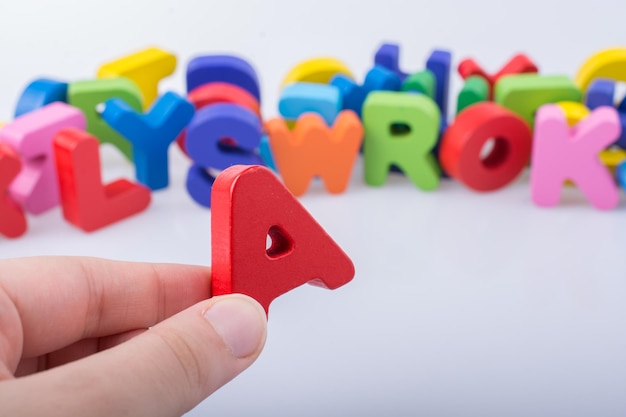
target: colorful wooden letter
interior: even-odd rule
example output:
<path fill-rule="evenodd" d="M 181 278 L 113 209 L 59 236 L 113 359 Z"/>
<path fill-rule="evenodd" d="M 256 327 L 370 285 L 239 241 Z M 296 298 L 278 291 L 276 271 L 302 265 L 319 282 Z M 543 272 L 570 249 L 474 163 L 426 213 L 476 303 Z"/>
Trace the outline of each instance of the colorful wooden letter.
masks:
<path fill-rule="evenodd" d="M 590 83 L 599 78 L 605 78 L 612 79 L 616 81 L 626 81 L 626 48 L 612 48 L 597 52 L 587 59 L 580 68 L 575 79 L 577 85 L 582 91 L 586 91 Z"/>
<path fill-rule="evenodd" d="M 209 208 L 211 207 L 211 197 L 212 187 L 216 177 L 216 175 L 207 168 L 197 164 L 194 164 L 189 167 L 186 180 L 186 188 L 189 194 L 195 202 L 204 207 Z"/>
<path fill-rule="evenodd" d="M 204 84 L 216 82 L 223 82 L 235 85 L 240 87 L 247 91 L 255 97 L 257 101 L 261 101 L 259 82 L 256 72 L 252 66 L 245 60 L 236 56 L 230 55 L 207 55 L 193 58 L 188 64 L 186 77 L 187 83 L 187 92 L 191 92 L 196 88 Z"/>
<path fill-rule="evenodd" d="M 197 110 L 213 104 L 226 103 L 238 104 L 252 111 L 261 118 L 261 112 L 259 100 L 246 90 L 236 85 L 223 82 L 211 82 L 200 86 L 188 93 L 188 100 L 194 105 Z"/>
<path fill-rule="evenodd" d="M 599 156 L 602 163 L 604 165 L 608 168 L 610 172 L 613 176 L 617 177 L 617 167 L 623 164 L 624 161 L 626 161 L 626 151 L 622 149 L 616 148 L 608 149 L 601 152 Z"/>
<path fill-rule="evenodd" d="M 585 103 L 588 108 L 593 109 L 602 106 L 614 106 L 615 100 L 615 92 L 616 82 L 610 79 L 598 78 L 591 82 L 585 94 Z"/>
<path fill-rule="evenodd" d="M 440 125 L 440 112 L 433 100 L 423 95 L 394 92 L 373 92 L 368 97 L 363 108 L 363 122 L 365 129 L 364 153 L 365 183 L 375 186 L 383 184 L 392 165 L 398 166 L 412 181 L 419 189 L 432 190 L 438 187 L 440 172 L 435 158 L 431 152 L 438 140 Z"/>
<path fill-rule="evenodd" d="M 262 133 L 262 124 L 257 115 L 244 107 L 234 104 L 224 103 L 206 107 L 198 111 L 189 125 L 187 137 L 187 149 L 190 157 L 197 163 L 203 166 L 222 170 L 232 165 L 259 165 L 261 161 L 255 151 L 259 144 Z"/>
<path fill-rule="evenodd" d="M 22 170 L 9 187 L 10 194 L 26 211 L 32 214 L 40 214 L 59 205 L 59 196 L 58 177 L 54 159 L 53 142 L 55 135 L 64 128 L 72 127 L 83 131 L 86 125 L 85 118 L 80 110 L 61 102 L 55 102 L 20 116 L 0 130 L 0 141 L 9 145 L 20 154 L 23 162 Z"/>
<path fill-rule="evenodd" d="M 265 166 L 269 168 L 274 171 L 277 171 L 277 168 L 275 162 L 268 135 L 266 134 L 262 136 L 259 146 L 259 155 L 264 162 Z"/>
<path fill-rule="evenodd" d="M 608 107 L 602 107 L 595 110 L 586 118 L 577 124 L 573 129 L 569 127 L 563 110 L 557 105 L 545 105 L 538 110 L 532 154 L 531 173 L 531 190 L 533 202 L 540 206 L 553 206 L 558 204 L 563 183 L 568 179 L 574 182 L 592 204 L 599 209 L 611 209 L 617 206 L 619 197 L 617 188 L 607 168 L 603 166 L 598 156 L 601 151 L 616 140 L 620 132 L 619 118 L 616 110 Z"/>
<path fill-rule="evenodd" d="M 358 117 L 353 111 L 344 110 L 339 115 L 331 129 L 320 116 L 314 113 L 304 114 L 299 118 L 293 131 L 289 130 L 283 119 L 273 119 L 266 123 L 265 127 L 268 134 L 275 162 L 286 187 L 296 196 L 300 196 L 304 194 L 313 178 L 319 176 L 323 179 L 327 190 L 331 193 L 343 193 L 348 185 L 351 173 L 363 139 L 363 128 Z"/>
<path fill-rule="evenodd" d="M 448 97 L 450 78 L 452 56 L 449 51 L 436 49 L 431 52 L 426 64 L 426 69 L 432 73 L 435 79 L 435 101 L 439 107 L 442 119 L 447 119 Z M 394 72 L 399 76 L 402 82 L 407 78 L 407 74 L 400 70 L 399 62 L 400 58 L 400 50 L 399 45 L 391 43 L 384 43 L 376 52 L 374 60 L 376 65 L 382 66 Z"/>
<path fill-rule="evenodd" d="M 529 125 L 520 117 L 493 102 L 484 102 L 472 106 L 461 112 L 454 122 L 448 128 L 442 140 L 440 151 L 440 160 L 443 168 L 448 174 L 472 189 L 479 191 L 492 191 L 504 187 L 516 178 L 528 163 L 530 157 L 532 136 Z M 493 140 L 493 147 L 488 155 L 483 158 L 480 153 L 489 140 Z"/>
<path fill-rule="evenodd" d="M 342 74 L 354 80 L 354 75 L 344 63 L 334 58 L 325 57 L 314 58 L 300 62 L 290 70 L 281 83 L 281 88 L 291 83 L 300 82 L 306 82 L 326 84 L 330 83 L 333 77 L 338 74 Z"/>
<path fill-rule="evenodd" d="M 187 97 L 197 111 L 209 105 L 221 103 L 227 103 L 238 104 L 251 110 L 261 118 L 260 102 L 251 94 L 247 91 L 235 85 L 221 82 L 214 82 L 201 85 L 190 92 Z M 187 155 L 186 144 L 186 127 L 178 137 L 176 141 L 183 152 Z"/>
<path fill-rule="evenodd" d="M 142 111 L 142 101 L 141 92 L 134 82 L 126 78 L 119 77 L 117 78 L 107 78 L 85 81 L 74 82 L 69 85 L 68 94 L 69 104 L 82 110 L 87 120 L 87 131 L 96 137 L 102 143 L 110 143 L 120 150 L 128 159 L 132 161 L 132 151 L 130 142 L 110 127 L 101 117 L 97 106 L 103 104 L 108 100 L 114 98 L 122 99 L 132 108 L 138 112 Z"/>
<path fill-rule="evenodd" d="M 443 50 L 434 50 L 431 53 L 426 62 L 426 69 L 432 72 L 436 80 L 435 101 L 439 107 L 442 118 L 447 120 L 448 103 L 452 55 L 449 51 Z"/>
<path fill-rule="evenodd" d="M 39 78 L 29 83 L 22 93 L 19 99 L 13 116 L 16 118 L 24 114 L 54 102 L 67 102 L 67 96 L 68 84 L 60 81 L 43 78 Z"/>
<path fill-rule="evenodd" d="M 602 106 L 606 106 L 615 107 L 614 102 L 616 85 L 615 81 L 607 79 L 595 79 L 590 85 L 586 95 L 586 101 L 587 107 L 592 110 Z M 620 119 L 620 123 L 622 128 L 620 136 L 615 144 L 621 148 L 626 150 L 626 99 L 622 99 L 620 103 L 616 107 L 618 111 Z"/>
<path fill-rule="evenodd" d="M 467 58 L 461 61 L 458 66 L 458 74 L 465 80 L 472 76 L 479 76 L 483 78 L 487 81 L 489 88 L 489 99 L 492 99 L 493 95 L 493 87 L 502 76 L 529 73 L 538 73 L 538 68 L 525 54 L 517 54 L 508 61 L 500 70 L 493 74 L 489 74 L 478 64 L 472 58 Z"/>
<path fill-rule="evenodd" d="M 623 160 L 614 168 L 615 176 L 619 185 L 620 185 L 622 189 L 626 190 L 626 160 Z"/>
<path fill-rule="evenodd" d="M 428 70 L 422 70 L 408 76 L 402 84 L 401 91 L 422 93 L 426 95 L 434 100 L 436 92 L 436 81 L 432 72 Z"/>
<path fill-rule="evenodd" d="M 215 170 L 223 170 L 232 165 L 262 165 L 263 161 L 256 152 L 263 134 L 261 122 L 257 115 L 250 110 L 235 104 L 225 103 L 212 105 L 197 111 L 188 127 L 186 147 L 189 156 L 194 162 L 188 173 L 186 186 L 191 197 L 200 205 L 210 207 L 211 195 L 211 189 L 214 178 L 208 171 L 209 167 Z"/>
<path fill-rule="evenodd" d="M 480 76 L 471 76 L 466 79 L 457 99 L 457 114 L 461 113 L 466 108 L 477 103 L 489 100 L 490 88 L 486 79 Z"/>
<path fill-rule="evenodd" d="M 216 296 L 233 293 L 242 293 L 255 298 L 269 313 L 269 306 L 274 299 L 285 293 L 306 283 L 331 289 L 335 289 L 351 281 L 355 273 L 354 266 L 351 260 L 270 170 L 257 166 L 233 166 L 222 172 L 213 185 L 211 218 L 212 242 L 212 294 Z M 272 244 L 267 249 L 266 242 L 269 235 Z"/>
<path fill-rule="evenodd" d="M 403 71 L 400 67 L 400 45 L 393 43 L 383 43 L 375 53 L 374 60 L 375 65 L 381 66 L 395 73 L 399 77 L 402 82 L 407 78 L 408 74 Z"/>
<path fill-rule="evenodd" d="M 589 108 L 582 103 L 566 101 L 555 103 L 563 110 L 569 127 L 573 127 L 590 114 Z M 626 151 L 611 145 L 610 147 L 600 152 L 599 157 L 600 161 L 608 168 L 612 176 L 616 176 L 616 169 L 626 158 Z M 624 122 L 623 114 L 620 114 L 620 118 L 623 130 Z M 566 181 L 566 185 L 573 185 L 570 180 Z"/>
<path fill-rule="evenodd" d="M 582 101 L 582 93 L 576 86 L 571 79 L 565 76 L 548 76 L 533 74 L 520 74 L 518 75 L 511 75 L 504 77 L 496 83 L 494 97 L 496 102 L 511 110 L 521 116 L 532 127 L 534 124 L 535 113 L 542 105 L 554 103 L 561 101 Z"/>
<path fill-rule="evenodd" d="M 56 164 L 59 175 L 60 191 L 63 213 L 66 220 L 82 230 L 89 232 L 99 229 L 145 210 L 149 205 L 151 198 L 150 190 L 142 185 L 136 184 L 124 179 L 118 180 L 103 186 L 101 178 L 101 167 L 99 153 L 99 142 L 88 133 L 72 128 L 63 130 L 55 137 L 54 142 Z"/>
<path fill-rule="evenodd" d="M 131 54 L 105 64 L 98 69 L 97 78 L 124 77 L 131 79 L 139 88 L 143 99 L 144 109 L 148 109 L 159 95 L 158 90 L 158 84 L 163 79 L 175 72 L 177 62 L 176 56 L 171 53 L 155 47 L 150 47 Z"/>
<path fill-rule="evenodd" d="M 10 196 L 8 192 L 8 187 L 20 171 L 21 167 L 19 156 L 6 144 L 0 142 L 0 233 L 6 237 L 11 238 L 16 238 L 22 235 L 26 232 L 27 226 L 26 218 L 22 209 Z"/>
<path fill-rule="evenodd" d="M 195 111 L 193 105 L 183 98 L 172 92 L 168 92 L 159 98 L 146 115 L 139 114 L 121 99 L 112 99 L 107 101 L 102 117 L 109 125 L 131 142 L 137 180 L 152 190 L 162 189 L 169 185 L 169 177 L 168 150 L 170 145 L 189 122 L 193 116 Z"/>
<path fill-rule="evenodd" d="M 583 119 L 587 117 L 590 112 L 589 108 L 582 103 L 573 101 L 561 101 L 556 103 L 563 111 L 566 117 L 567 122 L 569 127 L 573 127 Z"/>
<path fill-rule="evenodd" d="M 401 87 L 401 82 L 397 75 L 385 68 L 380 66 L 376 66 L 367 73 L 362 86 L 357 85 L 350 79 L 343 75 L 338 75 L 330 82 L 342 92 L 342 108 L 354 111 L 360 118 L 362 115 L 362 110 L 363 104 L 370 93 L 374 91 L 398 91 Z"/>
<path fill-rule="evenodd" d="M 341 95 L 339 90 L 336 86 L 316 83 L 305 83 L 304 82 L 288 84 L 283 90 L 279 102 L 279 112 L 282 117 L 289 120 L 297 120 L 303 113 L 312 112 L 319 114 L 329 125 L 333 123 L 338 114 L 341 110 Z"/>

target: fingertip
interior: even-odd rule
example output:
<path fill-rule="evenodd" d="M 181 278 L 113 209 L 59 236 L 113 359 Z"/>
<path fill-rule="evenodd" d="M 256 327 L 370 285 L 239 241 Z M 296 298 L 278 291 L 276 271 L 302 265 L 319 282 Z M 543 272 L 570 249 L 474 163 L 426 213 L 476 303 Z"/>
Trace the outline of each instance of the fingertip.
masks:
<path fill-rule="evenodd" d="M 257 301 L 250 297 L 242 294 L 232 294 L 213 297 L 208 307 L 203 311 L 203 315 L 220 337 L 233 356 L 240 359 L 258 356 L 264 347 L 267 335 L 267 316 L 264 309 Z"/>

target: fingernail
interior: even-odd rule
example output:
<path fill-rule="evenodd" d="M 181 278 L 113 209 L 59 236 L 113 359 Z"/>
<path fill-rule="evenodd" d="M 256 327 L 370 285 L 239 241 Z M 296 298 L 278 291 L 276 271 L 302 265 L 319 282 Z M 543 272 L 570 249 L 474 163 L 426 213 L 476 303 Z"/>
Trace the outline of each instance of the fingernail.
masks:
<path fill-rule="evenodd" d="M 235 295 L 225 296 L 214 304 L 204 313 L 204 317 L 209 321 L 228 347 L 234 356 L 238 358 L 244 358 L 256 352 L 264 338 L 266 323 L 266 317 L 264 312 L 261 308 L 246 297 Z"/>

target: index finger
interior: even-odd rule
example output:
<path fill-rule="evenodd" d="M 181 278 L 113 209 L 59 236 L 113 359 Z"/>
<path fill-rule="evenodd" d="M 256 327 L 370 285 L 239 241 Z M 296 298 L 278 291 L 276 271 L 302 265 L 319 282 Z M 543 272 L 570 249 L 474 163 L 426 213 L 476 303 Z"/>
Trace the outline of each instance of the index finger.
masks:
<path fill-rule="evenodd" d="M 38 356 L 61 348 L 84 338 L 99 337 L 141 328 L 147 328 L 192 305 L 210 297 L 210 268 L 201 266 L 126 262 L 84 257 L 35 257 L 18 259 L 0 260 L 0 293 L 4 292 L 17 311 L 20 323 L 0 322 L 0 334 L 15 334 L 1 328 L 5 326 L 21 326 L 23 337 L 22 357 Z M 0 300 L 7 300 L 7 297 L 0 295 Z"/>

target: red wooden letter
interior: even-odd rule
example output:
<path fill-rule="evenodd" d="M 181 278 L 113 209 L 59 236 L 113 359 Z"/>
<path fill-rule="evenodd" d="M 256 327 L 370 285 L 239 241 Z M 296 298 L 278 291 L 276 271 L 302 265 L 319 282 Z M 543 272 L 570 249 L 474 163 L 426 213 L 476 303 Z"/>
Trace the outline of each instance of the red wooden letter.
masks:
<path fill-rule="evenodd" d="M 355 270 L 351 260 L 271 171 L 264 167 L 235 165 L 225 170 L 218 176 L 213 185 L 211 206 L 212 228 L 212 295 L 220 295 L 234 293 L 243 293 L 256 299 L 268 312 L 271 301 L 292 289 L 308 283 L 331 289 L 336 289 L 352 280 Z M 273 243 L 266 249 L 266 241 L 268 234 Z"/>
<path fill-rule="evenodd" d="M 490 99 L 492 99 L 493 95 L 494 86 L 500 78 L 507 75 L 527 73 L 538 73 L 538 68 L 525 54 L 518 54 L 513 57 L 497 72 L 493 74 L 489 74 L 478 64 L 473 59 L 469 58 L 462 60 L 458 67 L 458 71 L 462 78 L 466 79 L 471 76 L 478 75 L 483 77 L 488 82 L 490 89 Z"/>
<path fill-rule="evenodd" d="M 17 154 L 6 144 L 0 142 L 0 234 L 10 238 L 16 238 L 24 234 L 27 228 L 26 218 L 22 209 L 10 196 L 8 192 L 8 187 L 21 170 L 21 163 Z"/>
<path fill-rule="evenodd" d="M 71 223 L 87 232 L 94 231 L 142 211 L 149 205 L 151 198 L 150 190 L 144 186 L 122 179 L 103 186 L 101 176 L 101 167 L 99 153 L 99 143 L 97 139 L 85 132 L 70 127 L 59 132 L 54 140 L 54 146 L 56 165 L 59 178 L 60 192 L 64 218 Z"/>
<path fill-rule="evenodd" d="M 492 191 L 504 187 L 516 178 L 521 172 L 529 161 L 531 152 L 532 133 L 527 123 L 519 116 L 495 103 L 489 102 L 483 102 L 469 107 L 459 114 L 453 124 L 448 127 L 441 141 L 440 160 L 443 167 L 448 174 L 472 189 L 479 191 Z M 493 140 L 493 147 L 490 153 L 485 157 L 481 157 L 482 149 L 489 140 Z"/>

